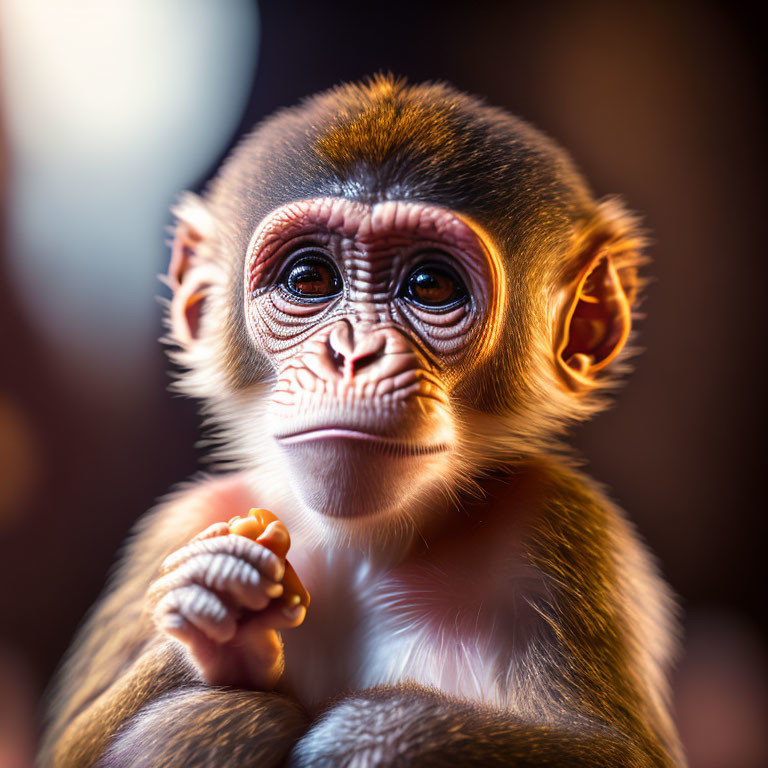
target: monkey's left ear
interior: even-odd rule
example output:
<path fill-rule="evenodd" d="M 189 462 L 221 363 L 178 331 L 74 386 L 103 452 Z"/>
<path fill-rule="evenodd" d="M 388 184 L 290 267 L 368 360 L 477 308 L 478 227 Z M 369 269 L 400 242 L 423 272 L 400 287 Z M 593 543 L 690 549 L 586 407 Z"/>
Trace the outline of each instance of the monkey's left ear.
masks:
<path fill-rule="evenodd" d="M 631 296 L 634 292 L 634 269 L 620 277 L 610 250 L 600 248 L 580 272 L 569 291 L 569 298 L 559 331 L 557 347 L 557 362 L 566 377 L 573 386 L 590 382 L 595 374 L 606 366 L 619 354 L 629 335 L 631 327 Z"/>
<path fill-rule="evenodd" d="M 208 256 L 215 233 L 213 220 L 201 199 L 195 195 L 186 193 L 172 211 L 177 221 L 171 246 L 171 257 L 167 275 L 164 280 L 173 292 L 170 308 L 170 329 L 173 340 L 182 346 L 187 346 L 198 338 L 200 314 L 205 298 L 212 283 L 211 271 L 213 266 Z"/>

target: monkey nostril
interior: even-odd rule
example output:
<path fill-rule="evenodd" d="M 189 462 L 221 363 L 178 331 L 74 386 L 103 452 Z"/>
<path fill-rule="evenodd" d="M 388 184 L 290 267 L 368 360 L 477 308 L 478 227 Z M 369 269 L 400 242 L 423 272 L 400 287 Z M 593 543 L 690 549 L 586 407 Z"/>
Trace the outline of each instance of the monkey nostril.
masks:
<path fill-rule="evenodd" d="M 347 375 L 353 375 L 378 360 L 383 354 L 383 350 L 377 350 L 357 356 L 352 354 L 348 356 L 338 350 L 334 349 L 332 345 L 327 345 L 328 358 L 335 369 L 339 371 L 346 369 Z"/>
<path fill-rule="evenodd" d="M 336 370 L 343 373 L 344 378 L 349 379 L 384 356 L 387 344 L 385 335 L 377 332 L 372 333 L 366 329 L 360 329 L 356 339 L 349 324 L 345 323 L 334 328 L 326 342 L 326 353 L 329 361 Z"/>
<path fill-rule="evenodd" d="M 382 357 L 383 353 L 383 349 L 379 349 L 352 359 L 351 362 L 352 370 L 353 374 L 366 367 Z"/>
<path fill-rule="evenodd" d="M 345 355 L 335 349 L 331 344 L 327 342 L 326 345 L 329 358 L 332 364 L 337 370 L 341 370 L 345 364 Z"/>

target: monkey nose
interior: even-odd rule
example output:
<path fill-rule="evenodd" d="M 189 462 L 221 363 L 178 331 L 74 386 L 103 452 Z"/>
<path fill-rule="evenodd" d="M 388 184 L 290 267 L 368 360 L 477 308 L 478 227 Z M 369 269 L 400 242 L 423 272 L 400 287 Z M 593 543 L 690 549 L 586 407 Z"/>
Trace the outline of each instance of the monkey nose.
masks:
<path fill-rule="evenodd" d="M 347 321 L 343 321 L 333 328 L 328 339 L 328 346 L 331 359 L 337 370 L 341 371 L 344 378 L 348 380 L 352 378 L 362 369 L 380 359 L 384 354 L 386 343 L 386 334 L 380 331 L 360 329 L 355 332 Z"/>

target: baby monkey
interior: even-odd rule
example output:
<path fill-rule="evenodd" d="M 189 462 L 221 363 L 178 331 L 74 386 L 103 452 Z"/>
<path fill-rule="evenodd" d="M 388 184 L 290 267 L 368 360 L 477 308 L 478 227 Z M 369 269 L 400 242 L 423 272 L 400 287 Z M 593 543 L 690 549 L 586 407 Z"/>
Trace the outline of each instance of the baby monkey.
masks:
<path fill-rule="evenodd" d="M 216 441 L 220 472 L 191 482 L 142 520 L 103 598 L 81 629 L 59 678 L 40 759 L 41 768 L 315 766 L 611 766 L 619 768 L 685 765 L 667 704 L 666 669 L 674 649 L 673 604 L 646 551 L 619 510 L 566 457 L 558 441 L 567 426 L 599 411 L 625 368 L 644 242 L 635 220 L 615 199 L 596 201 L 565 152 L 527 123 L 443 84 L 413 85 L 386 75 L 329 90 L 266 120 L 240 142 L 201 198 L 187 194 L 179 204 L 170 267 L 169 345 L 180 369 L 177 390 L 198 399 Z"/>

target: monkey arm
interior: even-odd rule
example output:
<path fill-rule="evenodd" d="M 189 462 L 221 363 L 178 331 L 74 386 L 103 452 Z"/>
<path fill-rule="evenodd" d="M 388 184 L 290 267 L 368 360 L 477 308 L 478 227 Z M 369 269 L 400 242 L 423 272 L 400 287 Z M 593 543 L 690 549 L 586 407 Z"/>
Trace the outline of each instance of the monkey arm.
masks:
<path fill-rule="evenodd" d="M 51 698 L 51 713 L 43 739 L 38 762 L 41 768 L 57 765 L 87 765 L 86 752 L 94 758 L 116 726 L 144 702 L 181 682 L 185 675 L 177 663 L 163 674 L 165 659 L 170 659 L 170 645 L 156 645 L 147 650 L 155 634 L 143 611 L 143 598 L 151 578 L 167 550 L 168 542 L 155 535 L 156 526 L 150 523 L 135 538 L 107 593 L 77 633 L 65 663 L 57 675 Z M 77 739 L 80 728 L 90 735 L 90 743 Z M 110 713 L 109 702 L 116 704 Z M 142 688 L 142 679 L 150 685 Z"/>
<path fill-rule="evenodd" d="M 143 610 L 144 596 L 152 577 L 163 558 L 173 546 L 169 536 L 162 533 L 161 516 L 168 510 L 168 506 L 160 508 L 147 519 L 133 541 L 106 594 L 78 632 L 66 662 L 58 674 L 52 696 L 52 711 L 42 743 L 38 763 L 43 768 L 51 766 L 86 766 L 92 764 L 116 729 L 149 701 L 162 694 L 193 681 L 192 670 L 180 651 L 169 642 L 161 640 Z"/>
<path fill-rule="evenodd" d="M 279 694 L 202 686 L 197 686 L 170 693 L 148 704 L 121 729 L 96 764 L 96 768 L 204 768 L 211 766 L 218 768 L 270 768 L 284 765 L 285 758 L 296 741 L 307 728 L 306 715 L 294 701 Z"/>
<path fill-rule="evenodd" d="M 560 724 L 534 725 L 512 714 L 446 696 L 436 691 L 411 685 L 372 689 L 350 696 L 326 712 L 295 745 L 287 764 L 289 768 L 332 768 L 339 765 L 369 765 L 378 768 L 395 768 L 400 766 L 441 767 L 452 765 L 468 768 L 594 768 L 658 768 L 671 765 L 661 756 L 650 754 L 625 735 L 609 728 L 562 717 Z"/>
<path fill-rule="evenodd" d="M 171 642 L 161 641 L 146 651 L 119 680 L 69 723 L 52 749 L 49 764 L 55 768 L 98 766 L 113 768 L 210 765 L 213 758 L 221 768 L 257 764 L 261 766 L 279 765 L 305 727 L 305 717 L 299 706 L 286 697 L 274 694 L 213 688 L 200 683 L 180 648 Z M 224 729 L 233 748 L 223 758 L 214 757 Z"/>
<path fill-rule="evenodd" d="M 146 606 L 147 589 L 156 580 L 161 562 L 171 553 L 176 551 L 213 518 L 230 516 L 233 506 L 241 505 L 235 478 L 230 486 L 197 487 L 157 509 L 143 521 L 107 593 L 74 639 L 72 652 L 59 676 L 53 697 L 52 715 L 43 741 L 38 763 L 42 768 L 70 766 L 80 768 L 93 765 L 110 744 L 117 750 L 141 737 L 147 742 L 146 722 L 163 714 L 168 727 L 212 706 L 220 716 L 226 716 L 229 698 L 216 695 L 206 686 L 190 654 L 181 645 L 158 631 Z M 247 701 L 232 699 L 231 708 L 242 712 L 249 707 L 253 710 L 244 722 L 255 722 L 256 715 L 275 703 L 273 734 L 282 733 L 281 722 L 291 731 L 303 719 L 297 706 L 280 697 L 254 693 Z M 198 749 L 205 732 L 200 728 L 201 738 L 192 738 L 186 730 L 187 743 Z M 147 765 L 193 765 L 190 761 L 174 763 L 167 760 L 154 763 L 149 757 Z M 124 765 L 137 765 L 135 748 Z M 282 746 L 285 754 L 296 737 L 292 735 Z M 118 758 L 110 758 L 109 765 L 120 765 Z M 184 694 L 185 707 L 177 697 Z M 165 738 L 161 743 L 167 747 L 171 742 Z M 193 706 L 199 697 L 201 706 Z"/>
<path fill-rule="evenodd" d="M 147 651 L 111 686 L 68 722 L 60 727 L 58 739 L 41 756 L 40 765 L 58 768 L 92 766 L 103 751 L 114 734 L 147 703 L 171 691 L 192 683 L 191 669 L 184 661 L 179 651 L 168 642 L 161 642 Z"/>
<path fill-rule="evenodd" d="M 527 559 L 542 574 L 546 595 L 533 603 L 546 625 L 548 638 L 540 652 L 533 677 L 539 679 L 539 696 L 553 716 L 563 708 L 588 721 L 605 724 L 637 747 L 650 766 L 684 765 L 681 748 L 668 709 L 667 669 L 675 650 L 674 603 L 643 544 L 624 516 L 589 479 L 577 473 L 544 462 L 546 475 L 539 512 L 532 520 L 526 543 Z M 641 760 L 627 765 L 646 765 Z"/>

